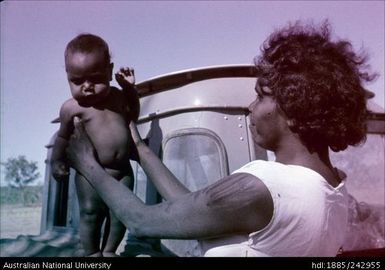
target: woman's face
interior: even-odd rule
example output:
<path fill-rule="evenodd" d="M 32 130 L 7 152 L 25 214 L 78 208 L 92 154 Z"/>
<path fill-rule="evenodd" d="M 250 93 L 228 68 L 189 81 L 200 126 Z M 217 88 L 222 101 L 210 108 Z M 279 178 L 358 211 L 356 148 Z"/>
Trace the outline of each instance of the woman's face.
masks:
<path fill-rule="evenodd" d="M 251 132 L 254 143 L 268 150 L 274 151 L 278 148 L 285 130 L 288 129 L 286 118 L 275 101 L 272 95 L 268 94 L 273 92 L 266 86 L 262 86 L 257 82 L 255 90 L 257 95 L 255 100 L 249 105 L 250 117 L 250 124 L 249 128 Z"/>

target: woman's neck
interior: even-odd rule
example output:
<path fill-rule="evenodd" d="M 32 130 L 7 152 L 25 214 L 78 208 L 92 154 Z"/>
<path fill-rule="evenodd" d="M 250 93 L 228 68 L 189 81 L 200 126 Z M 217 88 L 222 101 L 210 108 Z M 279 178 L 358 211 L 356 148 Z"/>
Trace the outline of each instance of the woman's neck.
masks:
<path fill-rule="evenodd" d="M 317 147 L 311 152 L 307 146 L 303 143 L 298 134 L 292 132 L 288 132 L 282 136 L 280 142 L 276 146 L 274 150 L 276 157 L 276 161 L 286 164 L 301 165 L 302 163 L 306 164 L 310 161 L 318 161 L 323 163 L 326 165 L 330 165 L 329 153 L 327 145 Z"/>
<path fill-rule="evenodd" d="M 319 161 L 329 166 L 331 165 L 328 148 L 326 146 L 318 149 L 312 152 L 310 152 L 308 148 L 301 143 L 297 144 L 287 144 L 275 151 L 276 161 L 286 164 L 292 164 L 299 165 L 302 163 L 307 163 L 310 161 Z"/>
<path fill-rule="evenodd" d="M 276 157 L 276 161 L 284 164 L 291 165 L 297 165 L 309 168 L 317 172 L 323 176 L 329 184 L 335 187 L 339 184 L 340 180 L 339 176 L 335 172 L 335 170 L 332 165 L 330 161 L 329 155 L 329 151 L 327 146 L 319 147 L 314 151 L 310 152 L 308 148 L 299 140 L 290 140 L 285 143 L 281 144 L 279 148 L 275 152 Z"/>

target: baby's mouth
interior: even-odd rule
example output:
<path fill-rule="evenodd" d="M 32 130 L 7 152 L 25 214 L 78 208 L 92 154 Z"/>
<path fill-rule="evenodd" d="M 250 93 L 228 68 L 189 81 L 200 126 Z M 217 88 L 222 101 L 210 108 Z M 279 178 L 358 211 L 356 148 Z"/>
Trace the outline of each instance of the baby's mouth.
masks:
<path fill-rule="evenodd" d="M 97 96 L 94 95 L 94 94 L 90 94 L 88 95 L 84 95 L 78 100 L 79 104 L 86 105 L 90 105 L 94 103 L 96 100 L 97 102 Z"/>

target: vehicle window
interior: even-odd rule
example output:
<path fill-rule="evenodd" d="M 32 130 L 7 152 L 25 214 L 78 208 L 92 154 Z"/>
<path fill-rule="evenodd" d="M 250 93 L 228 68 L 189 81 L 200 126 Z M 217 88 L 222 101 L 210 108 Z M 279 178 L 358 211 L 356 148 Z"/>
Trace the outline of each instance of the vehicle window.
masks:
<path fill-rule="evenodd" d="M 163 146 L 163 161 L 166 165 L 176 176 L 180 181 L 192 191 L 198 190 L 220 179 L 228 174 L 227 164 L 227 160 L 224 146 L 220 138 L 211 131 L 206 129 L 190 129 L 180 130 L 165 138 Z"/>
<path fill-rule="evenodd" d="M 134 193 L 144 202 L 146 202 L 146 196 L 147 184 L 149 183 L 146 175 L 143 170 L 137 162 L 133 161 L 131 161 L 131 164 L 134 171 L 135 180 L 134 187 Z"/>
<path fill-rule="evenodd" d="M 207 129 L 195 128 L 190 129 L 179 130 L 171 134 L 164 139 L 163 146 L 163 162 L 188 189 L 195 191 L 204 187 L 220 179 L 228 174 L 228 163 L 225 148 L 223 143 L 215 133 Z M 178 256 L 183 256 L 187 257 L 194 256 L 201 256 L 201 250 L 198 241 L 192 240 L 162 240 L 162 244 Z"/>

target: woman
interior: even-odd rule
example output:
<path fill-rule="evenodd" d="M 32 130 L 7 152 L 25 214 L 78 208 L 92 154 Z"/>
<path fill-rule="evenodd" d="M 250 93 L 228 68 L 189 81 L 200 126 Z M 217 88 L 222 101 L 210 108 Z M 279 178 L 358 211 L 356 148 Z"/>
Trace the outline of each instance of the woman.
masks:
<path fill-rule="evenodd" d="M 347 192 L 342 177 L 330 162 L 328 148 L 337 151 L 343 150 L 349 145 L 357 145 L 365 139 L 366 129 L 366 99 L 362 81 L 370 81 L 374 77 L 363 71 L 365 58 L 355 54 L 347 41 L 331 41 L 327 21 L 318 29 L 312 26 L 302 26 L 298 23 L 273 33 L 263 45 L 261 57 L 254 59 L 260 76 L 255 86 L 256 98 L 249 106 L 252 137 L 255 143 L 275 153 L 276 161 L 252 161 L 230 175 L 199 191 L 190 192 L 182 185 L 141 140 L 133 124 L 131 128 L 139 156 L 139 162 L 166 201 L 156 205 L 146 206 L 131 191 L 108 175 L 97 161 L 94 149 L 81 122 L 76 124 L 76 130 L 68 148 L 68 155 L 72 164 L 91 184 L 109 207 L 134 235 L 140 237 L 186 239 L 200 239 L 205 256 L 335 256 L 342 245 L 347 224 Z"/>

